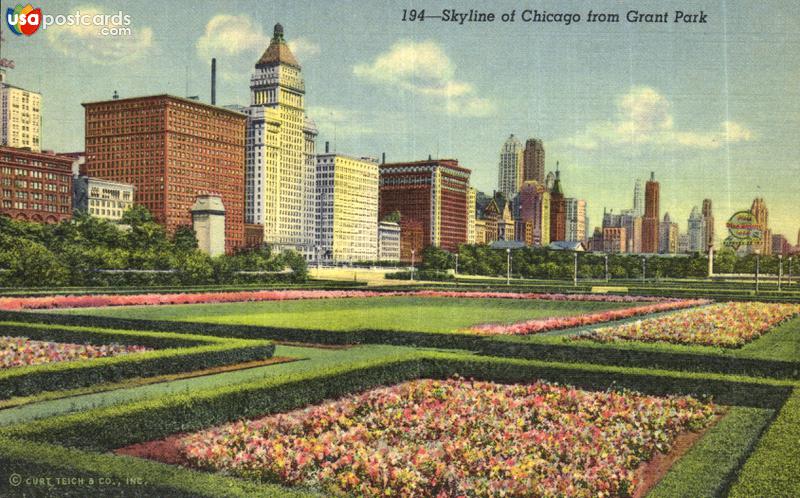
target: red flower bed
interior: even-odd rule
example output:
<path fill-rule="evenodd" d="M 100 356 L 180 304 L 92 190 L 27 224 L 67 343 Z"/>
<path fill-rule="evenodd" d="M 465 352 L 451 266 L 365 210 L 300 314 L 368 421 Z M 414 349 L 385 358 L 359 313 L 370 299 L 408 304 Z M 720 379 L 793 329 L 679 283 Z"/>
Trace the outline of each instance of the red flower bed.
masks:
<path fill-rule="evenodd" d="M 659 312 L 668 311 L 704 305 L 711 302 L 707 300 L 676 300 L 629 308 L 610 310 L 573 316 L 545 318 L 510 324 L 481 324 L 466 329 L 467 332 L 489 335 L 527 335 L 562 329 L 584 326 Z"/>
<path fill-rule="evenodd" d="M 103 345 L 98 346 L 33 340 L 23 337 L 5 337 L 0 337 L 0 369 L 22 366 L 64 361 L 70 361 L 111 356 L 147 351 L 150 349 L 140 346 Z"/>
<path fill-rule="evenodd" d="M 178 443 L 185 458 L 193 465 L 241 476 L 320 488 L 330 495 L 427 497 L 482 496 L 566 496 L 574 497 L 630 496 L 638 484 L 635 469 L 658 453 L 667 453 L 676 437 L 686 431 L 696 431 L 710 425 L 716 408 L 689 397 L 656 397 L 627 392 L 593 392 L 544 383 L 508 385 L 455 379 L 446 381 L 420 380 L 378 389 L 301 410 L 203 431 L 184 438 Z"/>
<path fill-rule="evenodd" d="M 98 295 L 0 298 L 0 310 L 51 309 L 116 306 L 193 304 L 314 299 L 361 298 L 389 296 L 471 298 L 490 298 L 571 301 L 611 302 L 644 302 L 663 301 L 663 299 L 635 296 L 568 294 L 482 292 L 428 291 L 391 292 L 337 290 L 287 290 L 273 291 L 264 291 L 221 292 L 176 294 Z"/>

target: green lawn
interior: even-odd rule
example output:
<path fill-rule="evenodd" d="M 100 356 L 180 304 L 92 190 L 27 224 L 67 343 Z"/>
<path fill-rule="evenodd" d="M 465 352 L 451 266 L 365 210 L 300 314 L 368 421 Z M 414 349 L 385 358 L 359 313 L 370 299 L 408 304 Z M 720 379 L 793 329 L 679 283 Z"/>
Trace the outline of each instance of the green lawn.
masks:
<path fill-rule="evenodd" d="M 63 313 L 135 319 L 184 321 L 221 324 L 254 325 L 281 328 L 340 331 L 365 330 L 385 330 L 445 333 L 482 323 L 511 323 L 534 319 L 582 314 L 637 305 L 629 303 L 576 302 L 498 299 L 392 297 L 253 302 L 215 304 L 114 307 L 57 311 Z"/>

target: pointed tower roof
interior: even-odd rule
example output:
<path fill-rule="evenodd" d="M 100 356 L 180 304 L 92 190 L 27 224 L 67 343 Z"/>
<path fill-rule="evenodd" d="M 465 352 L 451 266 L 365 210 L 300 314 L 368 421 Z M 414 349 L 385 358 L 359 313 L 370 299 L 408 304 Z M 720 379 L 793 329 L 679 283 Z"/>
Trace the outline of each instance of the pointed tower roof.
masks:
<path fill-rule="evenodd" d="M 256 68 L 282 63 L 300 69 L 300 65 L 289 48 L 284 38 L 284 33 L 282 25 L 278 23 L 274 27 L 273 35 L 270 44 L 256 64 Z"/>
<path fill-rule="evenodd" d="M 555 175 L 555 179 L 553 185 L 552 192 L 550 193 L 557 194 L 558 194 L 563 196 L 563 192 L 560 179 L 559 163 L 557 162 L 556 170 Z"/>

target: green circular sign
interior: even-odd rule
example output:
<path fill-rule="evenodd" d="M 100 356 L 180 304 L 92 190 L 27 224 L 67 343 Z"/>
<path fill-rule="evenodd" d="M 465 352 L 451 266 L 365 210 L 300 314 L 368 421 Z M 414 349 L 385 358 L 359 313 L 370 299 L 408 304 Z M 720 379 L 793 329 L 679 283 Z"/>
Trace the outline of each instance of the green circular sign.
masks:
<path fill-rule="evenodd" d="M 733 238 L 752 241 L 760 241 L 762 237 L 762 232 L 761 227 L 758 223 L 754 214 L 749 211 L 740 211 L 733 214 L 726 224 L 730 234 Z"/>

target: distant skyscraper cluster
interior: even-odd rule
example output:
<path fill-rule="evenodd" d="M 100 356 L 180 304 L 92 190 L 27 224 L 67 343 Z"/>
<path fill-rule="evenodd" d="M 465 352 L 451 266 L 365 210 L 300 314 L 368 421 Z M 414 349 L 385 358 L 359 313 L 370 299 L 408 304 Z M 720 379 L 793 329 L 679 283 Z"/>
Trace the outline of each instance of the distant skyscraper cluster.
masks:
<path fill-rule="evenodd" d="M 554 171 L 546 172 L 545 163 L 545 149 L 543 141 L 537 138 L 526 139 L 524 149 L 519 141 L 512 133 L 502 145 L 499 156 L 497 189 L 491 197 L 479 192 L 476 199 L 475 243 L 491 244 L 496 241 L 515 242 L 528 246 L 548 246 L 553 242 L 573 242 L 585 246 L 587 239 L 587 205 L 585 200 L 565 196 L 558 162 Z"/>
<path fill-rule="evenodd" d="M 527 246 L 588 249 L 607 252 L 644 253 L 705 252 L 716 243 L 711 199 L 691 209 L 684 234 L 660 204 L 661 186 L 652 172 L 648 181 L 634 180 L 632 209 L 604 210 L 601 226 L 590 230 L 587 201 L 570 195 L 559 163 L 547 170 L 544 140 L 532 136 L 521 142 L 513 133 L 501 144 L 497 166 L 497 189 L 489 196 L 470 185 L 471 171 L 452 158 L 388 162 L 357 154 L 332 152 L 326 142 L 324 153 L 317 152 L 317 125 L 305 112 L 306 91 L 302 68 L 286 41 L 283 27 L 276 23 L 269 44 L 256 62 L 249 83 L 249 105 L 216 106 L 215 59 L 212 63 L 212 104 L 166 94 L 124 98 L 85 103 L 85 151 L 58 155 L 41 151 L 42 95 L 9 84 L 0 69 L 0 214 L 23 220 L 52 223 L 70 218 L 74 209 L 116 222 L 133 203 L 145 206 L 170 234 L 183 226 L 194 226 L 204 249 L 213 254 L 266 244 L 279 251 L 296 250 L 309 260 L 340 262 L 415 259 L 430 245 L 456 252 L 461 244 L 491 244 L 501 240 L 503 248 Z M 739 248 L 739 252 L 786 253 L 794 249 L 783 235 L 771 233 L 765 199 L 756 197 L 750 208 L 760 242 Z"/>

